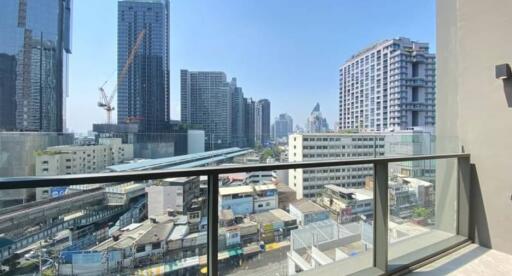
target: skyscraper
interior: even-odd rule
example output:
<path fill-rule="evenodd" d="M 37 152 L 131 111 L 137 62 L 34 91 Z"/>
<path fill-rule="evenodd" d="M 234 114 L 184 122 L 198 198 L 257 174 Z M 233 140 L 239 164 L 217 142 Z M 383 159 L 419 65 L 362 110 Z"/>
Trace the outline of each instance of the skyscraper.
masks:
<path fill-rule="evenodd" d="M 244 102 L 245 108 L 244 112 L 245 114 L 245 132 L 244 130 L 248 148 L 249 147 L 254 147 L 255 145 L 255 119 L 256 105 L 255 101 L 251 98 L 244 98 Z"/>
<path fill-rule="evenodd" d="M 274 128 L 274 132 L 273 136 L 275 140 L 278 140 L 284 138 L 288 139 L 287 138 L 289 134 L 293 133 L 293 120 L 291 116 L 285 113 L 284 114 L 280 114 L 276 119 L 275 117 Z"/>
<path fill-rule="evenodd" d="M 429 52 L 429 44 L 413 41 L 407 38 L 398 38 L 384 41 L 374 45 L 354 55 L 344 64 L 340 70 L 339 115 L 339 129 L 355 129 L 371 131 L 382 131 L 390 129 L 420 129 L 428 131 L 432 131 L 435 123 L 435 55 Z"/>
<path fill-rule="evenodd" d="M 67 85 L 68 69 L 67 71 L 68 56 L 71 52 L 70 41 L 71 0 L 4 0 L 0 12 L 0 130 L 11 130 L 61 132 L 65 129 L 65 99 L 68 94 Z"/>
<path fill-rule="evenodd" d="M 256 145 L 267 145 L 270 141 L 270 119 L 271 105 L 269 99 L 261 99 L 256 103 L 255 110 L 255 135 Z"/>
<path fill-rule="evenodd" d="M 155 132 L 164 132 L 170 119 L 169 57 L 169 0 L 120 0 L 118 4 L 118 55 L 117 59 L 118 71 L 118 123 L 136 120 L 140 124 L 139 130 L 144 133 Z M 131 51 L 135 46 L 137 39 L 141 34 L 142 40 L 128 69 L 125 76 L 121 76 L 122 69 L 126 64 Z"/>
<path fill-rule="evenodd" d="M 225 148 L 231 146 L 231 134 L 232 128 L 230 83 L 227 82 L 226 74 L 223 72 L 181 70 L 181 117 L 182 123 L 205 130 L 206 140 L 206 149 L 211 150 Z"/>
<path fill-rule="evenodd" d="M 310 114 L 311 115 L 307 118 L 306 127 L 306 131 L 309 133 L 321 133 L 326 132 L 330 129 L 329 128 L 326 118 L 324 118 L 321 112 L 319 103 L 317 103 Z"/>
<path fill-rule="evenodd" d="M 233 146 L 242 147 L 246 147 L 247 143 L 245 133 L 245 112 L 244 95 L 242 91 L 242 88 L 237 86 L 236 78 L 233 78 L 230 84 L 231 104 L 231 113 L 232 133 L 232 137 L 231 141 Z"/>

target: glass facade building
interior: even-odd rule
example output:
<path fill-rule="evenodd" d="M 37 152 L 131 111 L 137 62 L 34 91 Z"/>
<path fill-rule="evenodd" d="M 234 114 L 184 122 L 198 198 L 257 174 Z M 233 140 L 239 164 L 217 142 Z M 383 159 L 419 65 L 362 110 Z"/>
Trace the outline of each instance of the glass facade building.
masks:
<path fill-rule="evenodd" d="M 139 132 L 164 132 L 170 117 L 169 59 L 169 0 L 126 0 L 118 2 L 118 55 L 117 59 L 118 65 L 118 122 L 123 123 L 134 120 L 140 123 Z M 127 63 L 130 54 L 133 48 L 137 49 L 125 75 L 121 76 L 122 69 Z M 143 31 L 142 40 L 139 47 L 135 47 L 137 39 Z"/>
<path fill-rule="evenodd" d="M 72 0 L 4 0 L 0 12 L 0 130 L 46 131 L 53 132 L 62 132 L 65 128 L 65 99 L 68 93 L 67 84 L 67 72 L 68 56 L 71 52 L 70 37 L 71 9 Z"/>
<path fill-rule="evenodd" d="M 231 122 L 231 104 L 230 85 L 224 72 L 208 71 L 195 71 L 181 70 L 180 81 L 181 79 L 181 119 L 184 124 L 204 129 L 206 137 L 205 145 L 207 149 L 211 150 L 229 147 L 231 144 L 231 133 L 232 129 Z"/>

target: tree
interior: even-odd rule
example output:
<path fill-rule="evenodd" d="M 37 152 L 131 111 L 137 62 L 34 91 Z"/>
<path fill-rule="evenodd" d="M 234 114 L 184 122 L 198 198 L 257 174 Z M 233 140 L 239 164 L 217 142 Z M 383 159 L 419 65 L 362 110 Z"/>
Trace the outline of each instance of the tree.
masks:
<path fill-rule="evenodd" d="M 431 213 L 429 209 L 421 207 L 420 207 L 413 209 L 413 217 L 416 218 L 426 218 L 430 217 Z"/>
<path fill-rule="evenodd" d="M 261 154 L 260 159 L 261 161 L 265 161 L 269 158 L 274 156 L 274 153 L 272 149 L 270 148 L 268 148 L 264 150 L 263 151 Z"/>

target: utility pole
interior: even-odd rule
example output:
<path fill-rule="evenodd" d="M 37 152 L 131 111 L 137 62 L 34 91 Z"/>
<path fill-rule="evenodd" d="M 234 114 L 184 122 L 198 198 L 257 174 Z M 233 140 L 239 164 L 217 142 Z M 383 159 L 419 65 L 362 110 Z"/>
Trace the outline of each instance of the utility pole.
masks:
<path fill-rule="evenodd" d="M 39 241 L 39 251 L 38 249 L 39 253 L 39 274 L 42 275 L 42 241 Z"/>

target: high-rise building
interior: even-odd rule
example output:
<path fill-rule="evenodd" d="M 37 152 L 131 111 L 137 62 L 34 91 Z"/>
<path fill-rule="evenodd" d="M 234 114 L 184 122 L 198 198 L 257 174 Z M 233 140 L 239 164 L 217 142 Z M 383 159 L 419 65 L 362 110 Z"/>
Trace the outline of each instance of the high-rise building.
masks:
<path fill-rule="evenodd" d="M 155 132 L 164 132 L 170 119 L 169 57 L 169 0 L 120 0 L 118 4 L 118 54 L 117 58 L 118 68 L 118 109 L 117 114 L 119 123 L 136 120 L 140 125 L 139 131 L 144 133 Z M 129 66 L 125 76 L 121 78 L 122 69 L 127 63 L 130 53 L 136 44 L 137 37 L 143 37 L 135 53 L 133 60 Z"/>
<path fill-rule="evenodd" d="M 71 0 L 7 0 L 2 2 L 2 9 L 0 9 L 0 130 L 18 130 L 29 131 L 62 132 L 65 128 L 65 99 L 68 95 L 67 82 L 68 72 L 67 68 L 68 56 L 71 52 L 70 38 Z"/>
<path fill-rule="evenodd" d="M 245 108 L 244 99 L 243 95 L 242 88 L 237 86 L 236 78 L 233 78 L 230 84 L 231 104 L 231 114 L 232 132 L 232 136 L 231 140 L 233 146 L 242 147 L 246 147 L 247 143 L 245 133 Z"/>
<path fill-rule="evenodd" d="M 255 145 L 255 112 L 256 106 L 255 101 L 250 98 L 244 98 L 245 112 L 245 135 L 248 147 L 254 147 Z"/>
<path fill-rule="evenodd" d="M 306 127 L 306 132 L 311 133 L 321 133 L 329 131 L 329 127 L 326 118 L 324 118 L 321 112 L 319 103 L 317 103 L 310 114 L 311 115 L 307 118 Z"/>
<path fill-rule="evenodd" d="M 283 113 L 278 116 L 275 120 L 273 127 L 273 137 L 276 141 L 283 138 L 287 138 L 289 134 L 293 133 L 293 120 L 291 116 L 285 113 Z"/>
<path fill-rule="evenodd" d="M 435 55 L 429 52 L 429 45 L 401 37 L 402 38 L 386 40 L 363 50 L 350 58 L 340 69 L 339 114 L 339 129 L 357 129 L 371 131 L 383 131 L 391 129 L 421 129 L 429 131 L 433 129 L 435 122 Z"/>
<path fill-rule="evenodd" d="M 255 110 L 255 135 L 256 145 L 266 145 L 270 143 L 270 119 L 271 105 L 269 99 L 261 99 L 256 103 Z"/>
<path fill-rule="evenodd" d="M 227 83 L 225 72 L 201 71 L 195 71 L 181 70 L 181 117 L 182 123 L 205 130 L 206 141 L 205 142 L 206 149 L 212 150 L 229 147 L 231 144 L 231 133 L 232 129 L 231 118 L 231 104 L 230 83 Z"/>

